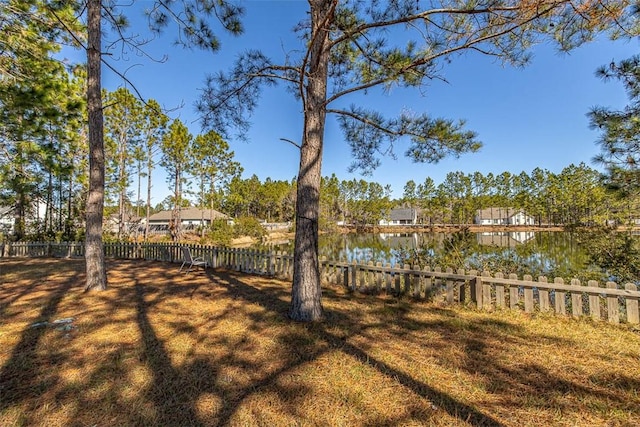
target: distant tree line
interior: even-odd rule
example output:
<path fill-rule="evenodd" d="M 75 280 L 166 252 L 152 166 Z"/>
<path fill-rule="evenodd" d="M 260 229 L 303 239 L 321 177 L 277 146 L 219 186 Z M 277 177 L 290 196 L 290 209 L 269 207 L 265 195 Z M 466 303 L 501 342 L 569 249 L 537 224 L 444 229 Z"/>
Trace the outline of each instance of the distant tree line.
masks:
<path fill-rule="evenodd" d="M 178 206 L 195 206 L 205 209 L 216 209 L 235 218 L 250 217 L 270 222 L 295 222 L 296 179 L 280 180 L 241 177 L 243 169 L 226 142 L 215 131 L 193 137 L 179 119 L 171 122 L 153 99 L 143 103 L 127 90 L 122 88 L 112 92 L 104 91 L 106 158 L 106 217 L 117 217 L 118 238 L 127 237 L 123 225 L 131 218 L 147 217 L 160 210 L 178 210 Z M 330 230 L 341 224 L 360 227 L 378 224 L 394 207 L 416 208 L 419 224 L 472 224 L 478 210 L 493 207 L 509 207 L 523 210 L 535 219 L 536 224 L 574 226 L 612 223 L 626 224 L 635 220 L 637 198 L 612 191 L 600 172 L 582 163 L 568 166 L 557 174 L 541 168 L 517 174 L 506 171 L 499 174 L 451 172 L 437 185 L 431 177 L 407 181 L 400 197 L 393 197 L 390 186 L 361 179 L 341 180 L 334 174 L 322 179 L 320 198 L 320 228 Z M 0 157 L 0 206 L 15 206 L 13 239 L 29 238 L 72 240 L 82 235 L 87 184 L 87 145 L 82 98 L 83 70 L 77 68 L 60 74 L 58 84 L 66 87 L 68 97 L 48 97 L 49 106 L 34 102 L 33 108 L 55 108 L 65 111 L 65 119 L 55 118 L 36 125 L 20 120 L 20 111 L 3 110 L 6 120 L 2 132 L 4 156 Z M 171 189 L 171 195 L 154 207 L 151 202 L 153 189 L 162 185 Z M 158 167 L 167 171 L 167 182 L 162 184 L 152 182 L 152 173 Z M 28 222 L 28 217 L 42 219 Z M 10 102 L 3 100 L 3 105 L 11 106 Z"/>
<path fill-rule="evenodd" d="M 607 220 L 623 220 L 631 214 L 625 205 L 613 194 L 606 191 L 599 172 L 582 163 L 576 166 L 572 164 L 557 174 L 541 168 L 535 168 L 529 173 L 523 171 L 519 174 L 506 172 L 496 175 L 492 174 L 453 172 L 447 174 L 443 182 L 436 187 L 430 177 L 418 184 L 411 180 L 405 185 L 402 201 L 406 206 L 421 208 L 419 221 L 425 223 L 438 223 L 471 224 L 478 210 L 493 207 L 506 207 L 521 209 L 534 218 L 536 224 L 559 225 L 587 225 L 601 223 Z"/>
<path fill-rule="evenodd" d="M 620 197 L 620 193 L 612 192 L 599 171 L 581 163 L 567 166 L 558 174 L 539 168 L 517 174 L 506 172 L 497 175 L 491 174 L 454 172 L 448 173 L 442 183 L 437 184 L 428 176 L 420 184 L 412 180 L 407 182 L 400 197 L 392 197 L 391 186 L 361 179 L 341 180 L 334 174 L 322 179 L 320 203 L 322 229 L 329 230 L 341 224 L 357 226 L 374 225 L 389 215 L 391 209 L 400 207 L 413 208 L 418 211 L 418 224 L 448 224 L 461 225 L 472 224 L 478 210 L 493 207 L 507 207 L 523 210 L 540 225 L 575 226 L 604 225 L 608 223 L 629 224 L 636 220 L 637 202 L 636 198 Z M 295 217 L 296 180 L 274 180 L 267 178 L 264 182 L 254 175 L 246 179 L 237 176 L 213 195 L 215 208 L 233 217 L 253 217 L 269 222 L 293 222 Z M 172 202 L 168 200 L 155 208 L 168 208 Z"/>
<path fill-rule="evenodd" d="M 235 218 L 251 217 L 270 222 L 295 222 L 296 179 L 280 180 L 241 177 L 243 169 L 226 142 L 215 131 L 193 137 L 179 120 L 170 121 L 153 99 L 143 103 L 126 89 L 121 88 L 113 92 L 104 91 L 105 115 L 106 183 L 107 217 L 117 217 L 118 238 L 125 238 L 124 224 L 133 217 L 140 218 L 165 209 L 179 211 L 178 206 L 195 206 L 205 209 L 216 209 Z M 378 224 L 395 207 L 415 208 L 418 212 L 418 224 L 472 224 L 478 210 L 491 207 L 507 207 L 522 209 L 540 225 L 585 225 L 604 224 L 610 221 L 625 224 L 635 220 L 637 198 L 611 191 L 599 172 L 583 164 L 567 166 L 558 174 L 537 167 L 530 172 L 493 174 L 451 172 L 437 185 L 431 177 L 405 183 L 402 195 L 394 198 L 390 186 L 361 179 L 341 180 L 334 174 L 322 179 L 320 198 L 320 228 L 329 230 L 341 224 L 359 227 Z M 24 105 L 12 105 L 11 91 L 26 90 L 6 84 L 2 96 L 4 122 L 0 163 L 0 206 L 14 206 L 13 239 L 28 238 L 70 240 L 81 238 L 87 189 L 87 143 L 82 94 L 84 75 L 81 67 L 69 70 L 61 69 L 49 78 L 58 80 L 55 87 L 64 87 L 67 97 L 47 95 L 47 88 L 28 88 L 35 92 L 30 111 L 24 111 Z M 152 207 L 152 193 L 162 185 L 171 189 L 171 196 Z M 151 181 L 155 168 L 165 168 L 168 182 L 162 184 Z M 26 114 L 41 116 L 40 122 L 26 121 Z M 55 109 L 58 113 L 47 120 L 46 109 Z M 26 221 L 29 217 L 41 220 Z"/>

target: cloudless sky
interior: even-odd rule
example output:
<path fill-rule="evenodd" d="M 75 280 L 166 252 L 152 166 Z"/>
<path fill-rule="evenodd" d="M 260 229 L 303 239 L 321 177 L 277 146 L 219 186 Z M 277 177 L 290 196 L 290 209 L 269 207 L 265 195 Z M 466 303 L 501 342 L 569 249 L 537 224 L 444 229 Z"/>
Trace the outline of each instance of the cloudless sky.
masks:
<path fill-rule="evenodd" d="M 403 157 L 407 142 L 396 147 L 397 160 L 385 158 L 382 165 L 370 177 L 347 173 L 351 158 L 334 117 L 328 115 L 323 162 L 323 177 L 335 173 L 339 179 L 361 178 L 393 187 L 392 197 L 400 198 L 406 181 L 413 180 L 418 184 L 430 176 L 438 186 L 448 172 L 474 173 L 531 172 L 536 166 L 558 174 L 565 167 L 583 162 L 595 168 L 590 159 L 599 151 L 595 143 L 599 133 L 588 128 L 587 112 L 595 105 L 621 108 L 628 103 L 622 86 L 616 82 L 604 82 L 593 75 L 597 67 L 638 54 L 639 40 L 611 42 L 604 37 L 567 54 L 561 54 L 549 43 L 532 48 L 533 61 L 523 69 L 503 66 L 492 58 L 471 54 L 456 58 L 442 71 L 447 82 L 435 81 L 424 90 L 395 88 L 388 93 L 376 90 L 344 100 L 342 106 L 360 102 L 392 117 L 404 110 L 467 121 L 467 128 L 476 132 L 483 145 L 481 151 L 443 160 L 437 164 L 416 164 Z M 248 49 L 259 49 L 279 63 L 285 52 L 301 48 L 300 42 L 292 32 L 292 27 L 305 16 L 308 4 L 302 0 L 260 1 L 245 1 L 244 34 L 236 38 L 221 34 L 221 51 L 213 53 L 174 47 L 175 29 L 170 29 L 148 45 L 146 51 L 156 58 L 168 55 L 167 61 L 159 64 L 130 54 L 118 60 L 119 52 L 114 52 L 112 65 L 125 73 L 145 98 L 154 98 L 167 108 L 183 107 L 168 113 L 173 118 L 180 118 L 195 135 L 202 132 L 193 106 L 199 97 L 207 74 L 229 69 L 239 53 Z M 259 108 L 254 115 L 248 142 L 228 141 L 247 178 L 254 174 L 262 181 L 269 177 L 275 180 L 290 180 L 297 176 L 299 159 L 297 148 L 279 138 L 301 141 L 302 117 L 299 104 L 281 86 L 263 90 Z M 154 179 L 153 204 L 160 202 L 170 193 L 162 171 L 158 170 Z M 110 91 L 124 84 L 121 79 L 104 67 L 103 86 Z M 128 12 L 132 24 L 131 29 L 144 35 L 144 22 Z M 136 7 L 150 5 L 149 1 L 136 1 Z"/>

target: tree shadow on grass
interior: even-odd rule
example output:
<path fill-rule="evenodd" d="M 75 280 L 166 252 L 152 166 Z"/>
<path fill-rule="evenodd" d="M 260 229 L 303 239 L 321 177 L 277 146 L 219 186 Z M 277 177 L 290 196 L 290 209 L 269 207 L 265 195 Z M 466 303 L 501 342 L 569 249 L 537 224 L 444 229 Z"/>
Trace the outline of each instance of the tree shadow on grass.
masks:
<path fill-rule="evenodd" d="M 574 345 L 572 339 L 533 333 L 518 324 L 486 316 L 461 319 L 451 310 L 430 306 L 413 305 L 409 309 L 401 303 L 392 315 L 394 330 L 399 343 L 404 343 L 415 348 L 427 347 L 435 353 L 434 359 L 443 365 L 472 375 L 476 384 L 498 403 L 486 405 L 494 408 L 496 414 L 509 412 L 506 408 L 527 412 L 540 410 L 547 411 L 551 418 L 556 411 L 580 417 L 573 400 L 598 402 L 613 411 L 640 416 L 640 401 L 637 397 L 638 381 L 632 377 L 600 378 L 587 378 L 580 375 L 563 375 L 536 359 L 527 360 L 526 353 L 534 351 L 535 344 L 552 347 L 562 346 L 570 350 Z M 503 424 L 497 416 L 482 411 L 405 373 L 402 369 L 374 356 L 367 346 L 382 348 L 375 335 L 369 335 L 368 331 L 393 326 L 380 319 L 363 322 L 356 306 L 353 310 L 325 310 L 327 322 L 305 325 L 306 329 L 318 340 L 327 344 L 329 349 L 336 349 L 352 357 L 431 402 L 455 419 L 474 425 L 498 426 Z M 280 316 L 286 316 L 288 306 L 282 286 L 276 288 L 276 292 L 266 289 L 259 289 L 247 284 L 240 274 L 226 272 L 221 280 L 236 298 L 242 298 Z M 420 331 L 431 331 L 439 336 L 450 352 L 440 354 L 437 345 L 433 349 L 432 343 L 421 341 Z M 433 321 L 418 321 L 408 315 L 413 311 L 423 309 L 441 314 L 432 317 Z M 354 302 L 354 295 L 338 296 L 329 289 L 323 289 L 325 301 L 337 298 L 349 298 L 350 303 Z M 386 304 L 373 297 L 363 297 L 363 305 Z M 450 349 L 458 349 L 463 357 L 453 358 Z M 296 340 L 289 340 L 288 351 L 295 351 Z M 515 349 L 521 349 L 523 354 L 509 354 Z M 353 338 L 358 338 L 359 343 L 355 344 Z M 607 417 L 596 411 L 597 416 Z"/>
<path fill-rule="evenodd" d="M 58 378 L 55 371 L 49 367 L 56 364 L 58 357 L 54 354 L 38 355 L 38 346 L 48 329 L 46 323 L 53 321 L 62 300 L 72 287 L 77 286 L 81 282 L 83 274 L 77 273 L 66 279 L 60 286 L 50 289 L 37 316 L 32 319 L 33 323 L 25 328 L 7 361 L 0 369 L 0 413 L 12 406 L 27 403 L 34 410 L 34 397 L 55 385 Z M 52 287 L 46 283 L 35 283 L 26 287 L 32 290 L 38 287 Z M 31 420 L 23 420 L 26 424 L 30 424 Z M 39 326 L 33 325 L 40 322 Z"/>
<path fill-rule="evenodd" d="M 478 426 L 502 426 L 498 420 L 462 402 L 415 379 L 386 363 L 373 357 L 369 354 L 356 346 L 345 341 L 350 337 L 340 336 L 328 331 L 326 323 L 314 323 L 308 325 L 308 331 L 317 339 L 327 344 L 327 349 L 320 352 L 313 352 L 305 355 L 307 360 L 314 360 L 330 349 L 337 349 L 354 358 L 364 365 L 371 367 L 391 380 L 397 382 L 423 398 L 436 402 L 453 417 Z M 225 285 L 230 293 L 251 303 L 258 304 L 266 310 L 274 311 L 281 316 L 287 315 L 288 307 L 287 301 L 283 301 L 282 287 L 273 287 L 278 290 L 275 294 L 264 290 L 255 288 L 243 282 L 240 275 L 227 272 L 221 272 L 217 280 Z M 342 314 L 337 312 L 327 312 L 332 324 L 346 322 L 352 323 L 356 321 L 346 317 Z M 296 352 L 295 345 L 299 344 L 299 339 L 287 339 L 285 336 L 282 342 L 289 343 L 289 347 L 286 351 Z M 283 372 L 278 372 L 261 382 L 260 388 L 279 376 Z M 253 386 L 244 392 L 238 403 L 256 390 Z M 233 412 L 229 411 L 221 420 L 224 426 L 231 418 Z M 325 297 L 329 297 L 331 292 L 324 289 Z M 293 365 L 286 368 L 292 369 Z"/>
<path fill-rule="evenodd" d="M 275 388 L 276 392 L 286 401 L 294 401 L 306 395 L 310 391 L 303 386 L 289 387 L 279 386 L 273 382 L 284 373 L 315 358 L 317 354 L 307 355 L 303 358 L 293 357 L 283 364 L 283 368 L 274 370 L 263 377 L 251 382 L 247 389 L 233 385 L 234 379 L 225 375 L 221 371 L 222 366 L 233 366 L 246 371 L 261 370 L 250 361 L 235 353 L 233 349 L 213 360 L 199 359 L 182 368 L 174 368 L 167 350 L 159 339 L 147 314 L 148 309 L 168 295 L 192 298 L 197 292 L 200 296 L 218 298 L 220 292 L 231 301 L 238 300 L 256 302 L 267 297 L 270 311 L 275 309 L 280 316 L 286 313 L 287 305 L 276 296 L 282 296 L 281 287 L 275 286 L 270 290 L 276 292 L 265 292 L 249 286 L 242 286 L 240 281 L 230 280 L 228 276 L 207 271 L 207 276 L 217 288 L 221 285 L 227 287 L 213 292 L 200 282 L 184 286 L 171 286 L 159 290 L 158 294 L 145 301 L 145 287 L 136 283 L 136 300 L 139 326 L 142 336 L 145 363 L 153 370 L 153 384 L 147 392 L 148 397 L 153 401 L 160 415 L 156 421 L 158 425 L 188 425 L 193 426 L 229 424 L 239 405 L 249 396 L 268 385 Z M 198 416 L 194 397 L 208 395 L 217 397 L 224 402 L 213 418 L 205 419 Z M 235 307 L 230 306 L 224 311 L 207 321 L 221 321 L 237 314 Z M 258 324 L 265 321 L 264 313 L 252 318 L 254 324 L 248 324 L 247 329 L 259 330 Z M 175 331 L 190 329 L 185 325 L 176 323 L 171 326 Z M 222 345 L 229 346 L 229 342 L 221 342 Z M 173 397 L 169 400 L 164 399 L 168 395 Z M 244 291 L 246 295 L 240 295 L 240 291 Z M 179 414 L 179 419 L 174 418 Z"/>
<path fill-rule="evenodd" d="M 43 331 L 26 329 L 7 363 L 0 370 L 0 411 L 16 404 L 33 408 L 37 401 L 29 392 L 55 388 L 60 398 L 75 405 L 74 425 L 89 425 L 115 422 L 122 425 L 228 425 L 245 422 L 246 410 L 255 410 L 252 399 L 270 396 L 279 404 L 277 411 L 286 419 L 314 423 L 303 408 L 317 391 L 296 377 L 308 362 L 332 360 L 333 353 L 341 353 L 381 375 L 387 383 L 400 385 L 410 393 L 437 406 L 438 412 L 427 414 L 408 406 L 401 415 L 365 414 L 361 425 L 398 425 L 423 421 L 427 423 L 445 415 L 461 424 L 496 426 L 509 424 L 515 418 L 505 413 L 512 410 L 535 411 L 535 403 L 525 403 L 525 399 L 538 399 L 543 410 L 548 410 L 549 404 L 573 414 L 562 394 L 594 399 L 595 404 L 606 404 L 613 410 L 634 411 L 628 391 L 640 385 L 633 376 L 602 374 L 588 378 L 596 387 L 558 377 L 543 365 L 534 363 L 513 364 L 501 357 L 508 347 L 500 347 L 499 342 L 523 344 L 532 339 L 542 339 L 546 345 L 565 344 L 554 337 L 534 336 L 516 324 L 489 317 L 463 319 L 450 309 L 351 295 L 343 295 L 331 288 L 323 288 L 327 319 L 324 323 L 298 324 L 288 320 L 290 288 L 281 281 L 253 277 L 221 269 L 187 277 L 177 272 L 177 267 L 138 263 L 119 263 L 116 267 L 123 282 L 111 288 L 112 295 L 92 293 L 92 302 L 101 304 L 99 311 L 86 311 L 92 316 L 82 333 L 102 332 L 105 357 L 96 360 L 78 359 L 71 362 L 89 366 L 92 373 L 74 386 L 62 385 L 54 373 L 43 375 L 44 370 L 51 367 L 51 360 L 44 360 L 35 351 Z M 405 371 L 402 365 L 376 354 L 386 345 L 378 341 L 381 329 L 391 334 L 396 345 L 431 350 L 436 355 L 427 359 L 473 375 L 476 382 L 496 398 L 479 409 Z M 78 278 L 68 278 L 62 287 L 51 292 L 36 320 L 53 317 L 64 295 Z M 133 331 L 135 336 L 126 340 L 100 330 L 117 322 Z M 252 352 L 258 347 L 265 352 L 265 344 L 253 342 L 264 334 L 278 345 L 266 348 L 274 353 L 252 357 Z M 141 369 L 150 374 L 133 390 L 130 381 L 133 372 Z M 440 338 L 437 343 L 425 342 L 421 331 L 429 331 Z M 219 302 L 214 309 L 197 311 L 195 304 L 206 307 L 208 301 Z M 237 317 L 243 321 L 227 334 L 226 325 Z M 435 315 L 416 318 L 413 314 L 420 310 L 434 311 Z M 460 349 L 458 359 L 438 351 Z M 25 367 L 33 370 L 17 380 L 14 375 Z M 249 415 L 254 422 L 268 422 L 258 413 Z M 132 393 L 133 407 L 122 397 Z M 183 335 L 190 339 L 184 343 L 174 338 Z M 7 390 L 18 392 L 7 399 Z M 199 352 L 197 347 L 216 350 Z M 334 304 L 342 298 L 347 304 Z M 366 319 L 360 314 L 368 309 Z M 27 417 L 26 424 L 36 421 Z M 346 404 L 359 404 L 345 399 Z"/>
<path fill-rule="evenodd" d="M 181 423 L 192 426 L 200 426 L 205 425 L 198 419 L 193 402 L 183 398 L 184 391 L 191 385 L 187 383 L 189 375 L 174 368 L 168 352 L 156 334 L 147 314 L 147 304 L 144 298 L 144 288 L 138 283 L 135 283 L 135 296 L 138 328 L 139 327 L 142 339 L 142 354 L 143 362 L 152 369 L 153 382 L 147 393 L 148 397 L 153 401 L 158 411 L 157 423 L 163 425 L 177 425 Z M 215 370 L 213 366 L 198 366 L 198 371 L 207 374 L 202 378 L 215 378 Z M 214 390 L 215 386 L 212 381 L 200 383 L 200 393 Z M 206 363 L 206 361 L 199 361 L 194 363 Z M 179 415 L 179 419 L 174 418 Z"/>
<path fill-rule="evenodd" d="M 12 304 L 30 294 L 41 284 L 36 281 L 32 281 L 27 285 L 23 285 L 19 286 L 14 283 L 9 283 L 5 278 L 8 274 L 18 269 L 3 265 L 0 278 L 0 316 L 7 319 L 6 311 Z"/>

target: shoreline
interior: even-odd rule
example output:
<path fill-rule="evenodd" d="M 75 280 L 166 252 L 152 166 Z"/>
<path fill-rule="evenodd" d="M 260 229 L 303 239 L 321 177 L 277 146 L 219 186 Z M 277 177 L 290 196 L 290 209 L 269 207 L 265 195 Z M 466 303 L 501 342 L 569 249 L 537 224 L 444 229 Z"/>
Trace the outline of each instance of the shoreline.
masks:
<path fill-rule="evenodd" d="M 561 226 L 550 226 L 512 225 L 486 225 L 466 224 L 460 225 L 450 224 L 436 224 L 432 225 L 416 225 L 406 226 L 402 225 L 394 226 L 369 226 L 360 228 L 354 227 L 341 227 L 338 231 L 344 233 L 363 232 L 386 233 L 404 233 L 427 232 L 450 232 L 467 231 L 476 233 L 483 232 L 500 232 L 559 231 L 565 231 L 565 227 Z"/>

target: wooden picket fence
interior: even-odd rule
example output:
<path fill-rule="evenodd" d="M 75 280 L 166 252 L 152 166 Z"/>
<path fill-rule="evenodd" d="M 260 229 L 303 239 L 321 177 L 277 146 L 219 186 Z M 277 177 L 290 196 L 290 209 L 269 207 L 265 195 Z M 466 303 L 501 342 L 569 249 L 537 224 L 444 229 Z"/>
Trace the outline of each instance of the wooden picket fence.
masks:
<path fill-rule="evenodd" d="M 639 305 L 640 293 L 635 284 L 630 283 L 620 286 L 614 282 L 600 283 L 596 281 L 581 282 L 575 278 L 566 284 L 562 278 L 555 278 L 552 282 L 542 275 L 535 280 L 527 274 L 521 280 L 514 274 L 506 276 L 501 273 L 482 272 L 421 267 L 405 265 L 401 267 L 370 263 L 366 264 L 350 263 L 321 259 L 321 282 L 341 285 L 353 291 L 370 292 L 385 292 L 390 294 L 405 295 L 418 300 L 439 300 L 451 304 L 455 303 L 470 304 L 484 310 L 505 309 L 523 310 L 528 313 L 546 312 L 577 317 L 589 316 L 595 320 L 607 320 L 612 323 L 626 322 L 634 324 L 640 323 Z M 290 254 L 279 252 L 168 243 L 104 243 L 105 257 L 124 259 L 140 259 L 179 263 L 183 262 L 181 247 L 189 246 L 193 256 L 203 257 L 215 268 L 225 268 L 257 275 L 266 275 L 291 280 L 293 276 L 293 258 Z M 0 257 L 84 257 L 84 243 L 74 242 L 48 243 L 21 242 L 17 243 L 0 243 Z"/>

